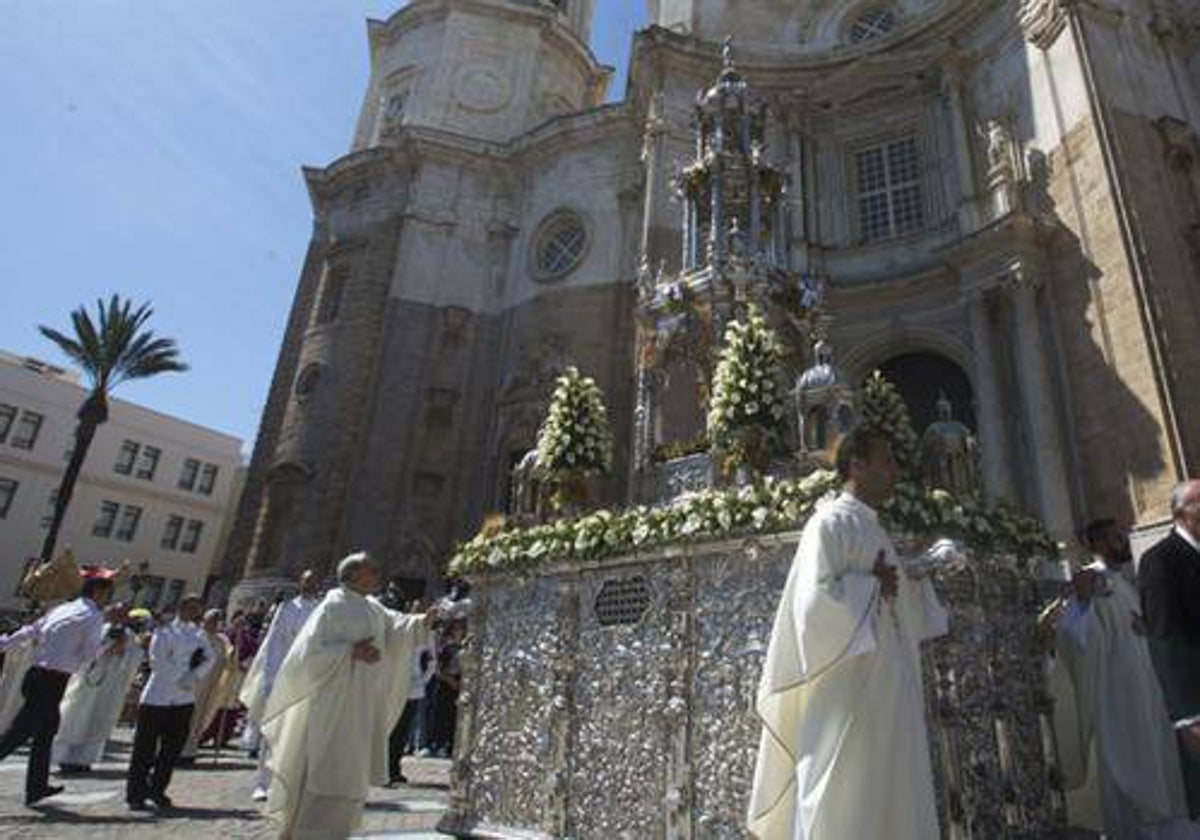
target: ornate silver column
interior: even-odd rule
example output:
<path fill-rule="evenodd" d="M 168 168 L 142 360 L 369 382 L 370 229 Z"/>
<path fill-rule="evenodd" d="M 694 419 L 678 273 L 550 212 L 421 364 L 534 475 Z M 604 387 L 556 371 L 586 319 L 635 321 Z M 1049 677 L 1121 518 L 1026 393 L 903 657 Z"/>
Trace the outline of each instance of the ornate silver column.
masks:
<path fill-rule="evenodd" d="M 1017 369 L 1020 388 L 1025 409 L 1032 459 L 1042 518 L 1049 532 L 1056 538 L 1069 539 L 1073 534 L 1073 520 L 1058 418 L 1051 387 L 1044 363 L 1045 347 L 1042 339 L 1038 295 L 1040 280 L 1018 269 L 1004 281 L 1014 304 Z"/>
<path fill-rule="evenodd" d="M 1015 500 L 1015 487 L 1009 467 L 1008 449 L 1004 427 L 1004 409 L 1001 402 L 986 300 L 982 290 L 975 290 L 970 295 L 967 308 L 974 353 L 974 372 L 979 444 L 982 451 L 982 467 L 985 493 L 989 500 Z"/>

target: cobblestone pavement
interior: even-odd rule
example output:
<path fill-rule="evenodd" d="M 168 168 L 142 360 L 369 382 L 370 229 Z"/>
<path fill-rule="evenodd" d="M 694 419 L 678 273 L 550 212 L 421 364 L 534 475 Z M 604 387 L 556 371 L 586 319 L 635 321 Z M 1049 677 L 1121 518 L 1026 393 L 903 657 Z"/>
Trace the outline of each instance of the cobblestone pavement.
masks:
<path fill-rule="evenodd" d="M 200 838 L 231 838 L 235 840 L 266 840 L 277 837 L 276 827 L 262 814 L 262 806 L 249 800 L 254 765 L 241 750 L 224 753 L 216 766 L 211 751 L 203 751 L 195 767 L 176 770 L 169 792 L 177 807 L 168 813 L 137 813 L 128 811 L 124 802 L 124 780 L 133 730 L 121 727 L 114 734 L 105 763 L 95 766 L 92 774 L 82 777 L 52 778 L 50 783 L 66 785 L 66 792 L 28 809 L 23 802 L 26 755 L 24 749 L 0 764 L 0 836 L 6 840 L 145 840 L 170 836 L 176 840 Z M 433 759 L 405 759 L 404 771 L 411 783 L 396 789 L 373 789 L 367 803 L 361 835 L 376 840 L 393 836 L 410 840 L 439 837 L 433 830 L 446 805 L 449 761 Z"/>

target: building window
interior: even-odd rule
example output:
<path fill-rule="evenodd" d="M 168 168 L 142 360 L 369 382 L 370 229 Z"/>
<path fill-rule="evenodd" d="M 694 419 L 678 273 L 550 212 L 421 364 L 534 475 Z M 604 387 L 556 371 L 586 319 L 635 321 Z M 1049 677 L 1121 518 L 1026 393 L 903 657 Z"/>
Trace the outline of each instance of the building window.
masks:
<path fill-rule="evenodd" d="M 345 287 L 348 279 L 349 271 L 346 266 L 330 266 L 326 270 L 323 280 L 318 304 L 316 320 L 316 324 L 326 324 L 335 320 L 339 312 Z"/>
<path fill-rule="evenodd" d="M 921 184 L 920 157 L 915 138 L 909 137 L 857 152 L 855 156 L 855 164 L 860 236 L 863 241 L 874 241 L 918 231 L 924 227 L 924 211 Z"/>
<path fill-rule="evenodd" d="M 170 550 L 175 550 L 178 546 L 184 523 L 184 517 L 176 515 L 172 515 L 168 518 L 160 544 L 162 548 Z"/>
<path fill-rule="evenodd" d="M 318 363 L 313 362 L 308 364 L 303 368 L 296 381 L 294 390 L 298 399 L 303 400 L 309 396 L 316 390 L 321 376 L 322 366 Z"/>
<path fill-rule="evenodd" d="M 161 451 L 159 448 L 147 445 L 142 448 L 141 459 L 138 465 L 136 476 L 137 478 L 149 481 L 153 480 L 161 455 Z"/>
<path fill-rule="evenodd" d="M 203 465 L 197 489 L 198 492 L 205 495 L 211 495 L 213 491 L 218 471 L 217 465 L 207 463 Z"/>
<path fill-rule="evenodd" d="M 187 553 L 195 553 L 198 547 L 201 537 L 203 527 L 203 523 L 198 520 L 188 520 L 180 548 L 180 551 Z"/>
<path fill-rule="evenodd" d="M 43 415 L 27 410 L 22 412 L 15 429 L 12 434 L 11 445 L 17 448 L 30 450 L 34 448 L 38 436 L 44 419 Z"/>
<path fill-rule="evenodd" d="M 133 471 L 133 467 L 138 455 L 140 448 L 139 444 L 129 440 L 125 440 L 122 445 L 114 467 L 115 472 L 124 475 L 131 475 Z"/>
<path fill-rule="evenodd" d="M 48 529 L 53 523 L 54 515 L 58 498 L 58 488 L 54 488 L 48 496 L 45 512 L 40 522 L 41 529 Z"/>
<path fill-rule="evenodd" d="M 178 484 L 179 489 L 191 491 L 194 488 L 200 468 L 200 462 L 195 459 L 187 458 L 184 463 L 183 468 Z"/>
<path fill-rule="evenodd" d="M 6 518 L 14 500 L 18 486 L 18 482 L 14 480 L 5 478 L 0 478 L 0 519 Z"/>
<path fill-rule="evenodd" d="M 17 414 L 16 407 L 6 404 L 0 404 L 0 445 L 6 441 Z"/>
<path fill-rule="evenodd" d="M 166 591 L 162 602 L 158 608 L 164 611 L 176 611 L 182 598 L 186 581 L 179 579 L 171 579 L 167 585 Z"/>
<path fill-rule="evenodd" d="M 558 279 L 570 273 L 581 263 L 588 245 L 587 231 L 581 218 L 575 212 L 563 210 L 553 214 L 542 223 L 534 239 L 533 259 L 535 279 L 541 281 Z"/>
<path fill-rule="evenodd" d="M 142 508 L 137 506 L 129 505 L 125 505 L 120 522 L 115 534 L 115 539 L 126 542 L 132 542 L 135 536 L 142 512 Z"/>
<path fill-rule="evenodd" d="M 111 501 L 104 501 L 101 505 L 98 518 L 93 526 L 92 535 L 100 537 L 108 537 L 112 534 L 120 507 L 118 503 Z"/>
<path fill-rule="evenodd" d="M 851 24 L 849 31 L 849 39 L 851 43 L 856 44 L 883 36 L 892 30 L 895 25 L 895 14 L 888 8 L 875 7 L 866 10 L 857 15 Z"/>
<path fill-rule="evenodd" d="M 141 585 L 134 599 L 135 605 L 154 609 L 165 584 L 165 578 L 153 575 L 146 575 L 141 578 Z"/>

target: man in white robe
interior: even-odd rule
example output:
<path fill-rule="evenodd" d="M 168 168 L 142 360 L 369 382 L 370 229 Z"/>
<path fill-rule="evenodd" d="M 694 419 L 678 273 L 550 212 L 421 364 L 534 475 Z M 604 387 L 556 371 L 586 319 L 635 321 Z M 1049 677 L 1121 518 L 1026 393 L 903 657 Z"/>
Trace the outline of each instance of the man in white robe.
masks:
<path fill-rule="evenodd" d="M 224 615 L 220 609 L 209 609 L 204 614 L 202 628 L 214 654 L 213 666 L 206 676 L 200 681 L 195 690 L 195 705 L 190 722 L 188 736 L 178 763 L 185 765 L 194 763 L 198 755 L 201 739 L 232 697 L 237 671 L 236 657 L 231 643 L 222 631 Z M 220 730 L 217 735 L 218 740 L 224 735 Z"/>
<path fill-rule="evenodd" d="M 1050 678 L 1060 759 L 1067 790 L 1098 789 L 1104 826 L 1079 822 L 1081 827 L 1101 831 L 1112 840 L 1168 840 L 1200 837 L 1200 826 L 1187 820 L 1187 805 L 1180 769 L 1176 739 L 1148 649 L 1139 596 L 1133 581 L 1132 553 L 1126 533 L 1112 520 L 1099 520 L 1088 525 L 1085 538 L 1096 559 L 1075 576 L 1072 594 L 1055 618 L 1055 658 L 1052 666 L 1061 669 L 1066 679 Z M 1085 802 L 1075 802 L 1078 813 L 1096 812 Z"/>
<path fill-rule="evenodd" d="M 246 708 L 247 729 L 259 727 L 278 672 L 287 654 L 308 618 L 319 603 L 319 579 L 312 570 L 306 570 L 298 578 L 298 595 L 279 605 L 269 626 L 267 633 L 251 663 L 238 698 Z M 252 795 L 254 801 L 266 801 L 271 781 L 268 758 L 269 754 L 269 743 L 260 743 L 257 768 Z"/>
<path fill-rule="evenodd" d="M 61 723 L 54 741 L 52 758 L 63 773 L 86 773 L 102 759 L 105 747 L 123 709 L 131 685 L 145 654 L 132 632 L 119 623 L 110 623 L 106 629 L 106 647 L 88 666 L 72 677 L 60 707 Z"/>
<path fill-rule="evenodd" d="M 4 659 L 3 670 L 0 674 L 0 732 L 6 731 L 23 705 L 22 683 L 31 662 L 37 639 L 30 637 L 12 645 L 4 651 Z"/>
<path fill-rule="evenodd" d="M 756 706 L 763 728 L 748 816 L 749 831 L 764 840 L 931 840 L 939 835 L 925 720 L 919 641 L 946 633 L 948 619 L 928 580 L 899 575 L 896 552 L 875 511 L 891 497 L 898 475 L 888 439 L 868 430 L 854 429 L 841 441 L 836 463 L 845 488 L 838 498 L 820 505 L 806 525 L 777 612 Z"/>
<path fill-rule="evenodd" d="M 405 615 L 386 609 L 373 596 L 380 589 L 381 575 L 374 561 L 365 552 L 347 557 L 338 566 L 339 587 L 329 592 L 304 626 L 282 665 L 269 699 L 263 721 L 263 732 L 272 747 L 269 763 L 273 776 L 267 812 L 280 823 L 282 840 L 336 840 L 349 836 L 357 827 L 370 785 L 386 785 L 388 735 L 408 694 L 413 650 L 427 640 L 432 612 L 422 616 Z"/>

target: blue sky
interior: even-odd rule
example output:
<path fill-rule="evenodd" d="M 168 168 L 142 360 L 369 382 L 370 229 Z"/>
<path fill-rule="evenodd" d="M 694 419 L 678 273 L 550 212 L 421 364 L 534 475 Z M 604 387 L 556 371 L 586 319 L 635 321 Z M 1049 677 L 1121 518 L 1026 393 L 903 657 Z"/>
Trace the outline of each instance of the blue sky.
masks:
<path fill-rule="evenodd" d="M 299 172 L 301 165 L 324 165 L 346 152 L 366 81 L 365 19 L 387 17 L 404 3 L 393 0 L 0 0 L 0 96 L 5 115 L 0 137 L 0 182 L 6 186 L 0 208 L 0 349 L 62 362 L 36 329 L 38 323 L 67 327 L 70 309 L 114 292 L 155 303 L 155 330 L 178 339 L 190 372 L 122 386 L 118 396 L 242 437 L 251 448 L 311 226 L 310 207 Z M 600 59 L 618 69 L 611 96 L 621 98 L 631 34 L 644 21 L 646 0 L 599 0 L 593 48 Z"/>

